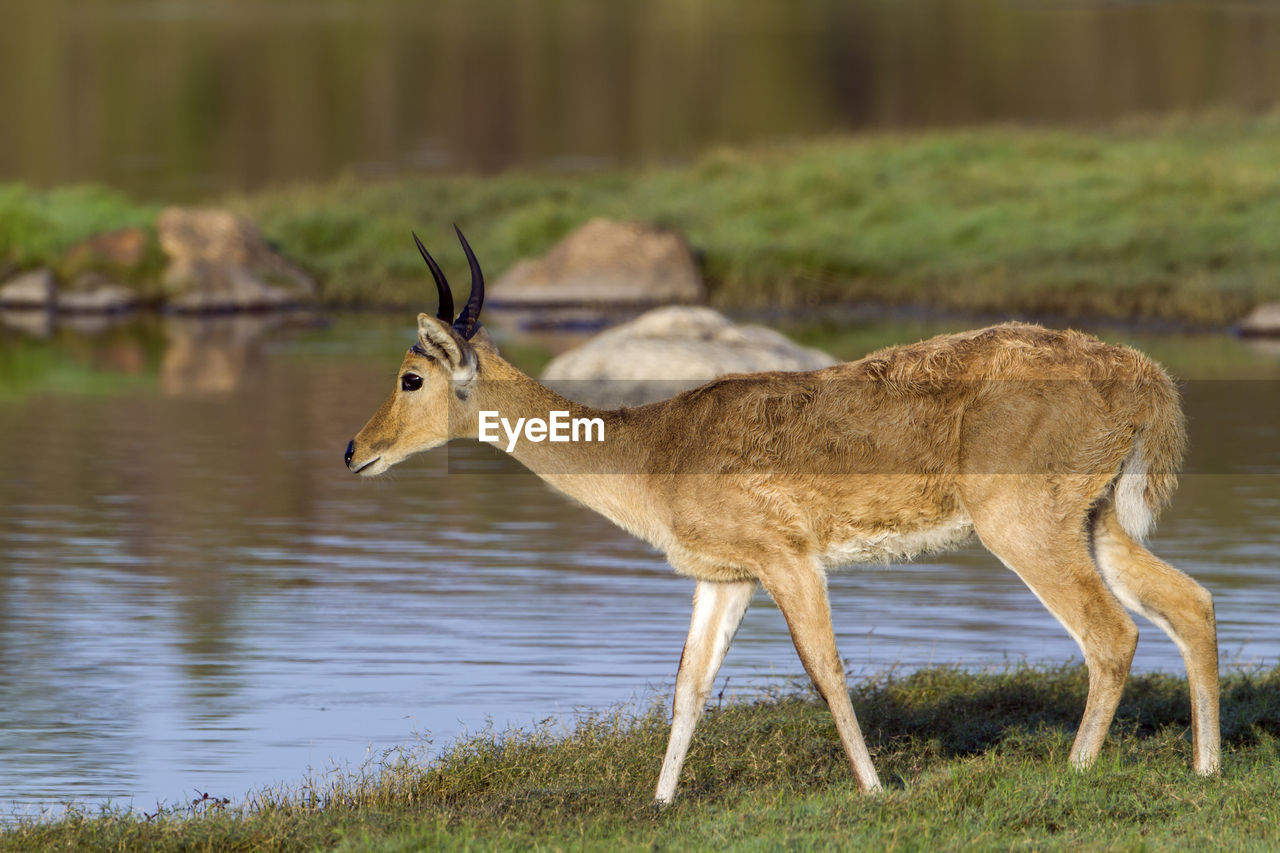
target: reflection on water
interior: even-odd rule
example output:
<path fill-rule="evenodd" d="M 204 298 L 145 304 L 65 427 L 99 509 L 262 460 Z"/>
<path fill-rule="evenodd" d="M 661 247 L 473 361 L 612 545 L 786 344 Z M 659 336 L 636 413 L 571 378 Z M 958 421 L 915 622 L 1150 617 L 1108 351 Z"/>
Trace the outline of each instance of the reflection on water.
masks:
<path fill-rule="evenodd" d="M 47 338 L 52 334 L 54 327 L 54 316 L 52 312 L 40 309 L 0 309 L 0 324 L 10 330 L 17 331 L 36 338 Z"/>
<path fill-rule="evenodd" d="M 229 317 L 189 316 L 169 317 L 165 319 L 166 345 L 160 369 L 160 383 L 164 393 L 171 395 L 206 394 L 233 391 L 258 374 L 263 360 L 262 344 L 265 334 L 280 325 L 282 314 L 240 314 Z"/>
<path fill-rule="evenodd" d="M 145 807 L 199 790 L 238 798 L 251 788 L 282 782 L 430 733 L 437 746 L 490 723 L 502 727 L 653 696 L 670 689 L 688 618 L 692 582 L 673 575 L 659 556 L 591 513 L 557 496 L 490 448 L 466 444 L 407 463 L 378 481 L 359 481 L 342 468 L 341 448 L 390 388 L 412 323 L 355 317 L 326 330 L 270 331 L 258 337 L 215 323 L 176 345 L 164 330 L 118 331 L 91 344 L 57 337 L 52 344 L 0 336 L 0 601 L 0 804 L 112 799 Z M 1274 663 L 1280 651 L 1273 615 L 1280 604 L 1280 483 L 1274 456 L 1252 470 L 1232 447 L 1275 448 L 1278 419 L 1241 421 L 1231 413 L 1267 389 L 1259 382 L 1190 385 L 1193 469 L 1155 539 L 1155 550 L 1202 580 L 1216 595 L 1225 661 Z M 1024 659 L 1059 662 L 1077 654 L 1073 643 L 1015 578 L 979 548 L 907 565 L 861 567 L 832 579 L 831 592 L 841 648 L 855 674 L 944 662 L 983 667 Z M 779 614 L 762 595 L 748 616 L 723 673 L 733 689 L 801 671 Z M 1145 622 L 1136 667 L 1181 670 L 1175 648 Z M 198 394 L 167 395 L 203 382 L 201 364 L 253 364 L 253 382 L 213 381 Z M 114 354 L 120 369 L 67 380 L 63 373 L 88 370 L 75 347 Z M 254 355 L 231 356 L 232 340 L 246 340 Z M 1231 395 L 1191 393 L 1203 385 Z"/>
<path fill-rule="evenodd" d="M 1051 3 L 1002 0 L 806 0 L 802 3 L 705 0 L 506 2 L 495 0 L 174 3 L 161 0 L 45 0 L 7 4 L 0 36 L 0 99 L 6 122 L 0 137 L 0 177 L 51 184 L 95 180 L 164 199 L 203 197 L 280 182 L 329 178 L 341 171 L 380 176 L 412 170 L 578 169 L 686 158 L 708 148 L 851 129 L 917 127 L 993 121 L 1084 122 L 1211 109 L 1266 110 L 1280 99 L 1280 10 L 1270 2 Z"/>

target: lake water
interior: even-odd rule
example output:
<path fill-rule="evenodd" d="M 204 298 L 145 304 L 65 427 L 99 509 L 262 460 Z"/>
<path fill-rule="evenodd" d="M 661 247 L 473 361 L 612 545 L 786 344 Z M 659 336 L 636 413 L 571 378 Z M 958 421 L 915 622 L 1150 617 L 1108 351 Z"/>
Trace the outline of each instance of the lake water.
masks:
<path fill-rule="evenodd" d="M 688 159 L 715 145 L 739 145 L 833 132 L 1004 122 L 1090 124 L 1122 118 L 1223 109 L 1249 113 L 1273 109 L 1280 100 L 1280 5 L 1264 0 L 1065 3 L 1003 0 L 747 0 L 653 0 L 649 2 L 462 0 L 205 0 L 42 0 L 7 4 L 0 32 L 0 179 L 51 184 L 95 180 L 158 199 L 204 198 L 281 182 L 328 179 L 340 172 L 380 177 L 412 171 L 580 170 Z"/>
<path fill-rule="evenodd" d="M 491 724 L 499 729 L 628 703 L 645 705 L 670 691 L 685 632 L 694 582 L 675 576 L 652 550 L 559 496 L 490 448 L 467 444 L 425 455 L 372 482 L 355 479 L 341 464 L 342 449 L 387 392 L 412 329 L 412 317 L 354 317 L 325 325 L 257 319 L 144 323 L 104 330 L 62 330 L 45 339 L 0 329 L 0 786 L 2 810 L 108 800 L 145 809 L 205 792 L 239 801 L 248 792 L 431 737 L 436 748 Z M 1154 540 L 1153 549 L 1206 584 L 1216 595 L 1224 663 L 1275 665 L 1280 654 L 1280 397 L 1280 355 L 1221 336 L 1151 337 L 1104 329 L 1107 338 L 1139 343 L 1193 379 L 1185 387 L 1194 446 L 1182 487 Z M 854 675 L 944 663 L 994 668 L 1024 660 L 1060 663 L 1078 655 L 1075 646 L 1020 582 L 983 550 L 975 547 L 908 565 L 860 567 L 832 579 L 831 592 L 840 647 Z M 720 675 L 732 696 L 801 672 L 779 613 L 760 594 Z M 799 329 L 849 358 L 867 341 L 907 340 L 963 322 Z M 1182 670 L 1173 644 L 1143 621 L 1136 669 Z"/>

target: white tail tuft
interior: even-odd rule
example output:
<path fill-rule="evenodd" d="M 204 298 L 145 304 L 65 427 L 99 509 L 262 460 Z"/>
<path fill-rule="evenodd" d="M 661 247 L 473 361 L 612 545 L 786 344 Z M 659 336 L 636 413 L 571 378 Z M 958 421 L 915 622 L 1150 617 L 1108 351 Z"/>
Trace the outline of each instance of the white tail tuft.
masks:
<path fill-rule="evenodd" d="M 1147 502 L 1146 497 L 1149 463 L 1144 452 L 1142 438 L 1139 434 L 1129 454 L 1121 464 L 1121 471 L 1115 486 L 1115 503 L 1118 520 L 1127 534 L 1137 542 L 1143 542 L 1154 526 L 1155 516 L 1152 508 Z"/>

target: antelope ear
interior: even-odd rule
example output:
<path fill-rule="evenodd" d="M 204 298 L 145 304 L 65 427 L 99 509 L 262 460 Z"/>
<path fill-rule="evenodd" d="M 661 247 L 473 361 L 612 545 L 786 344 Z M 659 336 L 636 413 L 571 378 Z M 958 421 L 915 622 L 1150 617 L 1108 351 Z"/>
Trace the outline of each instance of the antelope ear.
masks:
<path fill-rule="evenodd" d="M 448 323 L 421 312 L 418 316 L 418 337 L 420 346 L 427 352 L 437 358 L 450 374 L 454 382 L 469 382 L 476 376 L 478 361 L 474 347 L 454 331 Z"/>

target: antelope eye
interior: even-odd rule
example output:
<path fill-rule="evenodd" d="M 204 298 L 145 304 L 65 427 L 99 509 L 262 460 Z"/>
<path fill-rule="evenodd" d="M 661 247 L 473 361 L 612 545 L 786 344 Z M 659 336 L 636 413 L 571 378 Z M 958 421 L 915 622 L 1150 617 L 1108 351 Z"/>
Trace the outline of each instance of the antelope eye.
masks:
<path fill-rule="evenodd" d="M 416 374 L 410 373 L 404 373 L 401 378 L 401 386 L 402 390 L 410 392 L 418 390 L 422 387 L 423 381 L 422 377 Z"/>

